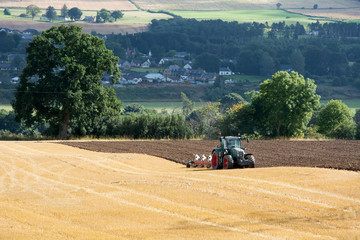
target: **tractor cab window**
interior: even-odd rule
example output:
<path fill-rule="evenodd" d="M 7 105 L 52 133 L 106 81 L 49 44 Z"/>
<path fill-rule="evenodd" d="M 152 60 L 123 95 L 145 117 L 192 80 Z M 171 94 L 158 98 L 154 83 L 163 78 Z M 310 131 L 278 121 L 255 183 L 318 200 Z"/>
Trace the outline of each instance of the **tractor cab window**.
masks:
<path fill-rule="evenodd" d="M 231 149 L 232 148 L 241 148 L 241 144 L 240 139 L 234 138 L 232 139 L 228 139 L 227 142 L 227 148 Z"/>

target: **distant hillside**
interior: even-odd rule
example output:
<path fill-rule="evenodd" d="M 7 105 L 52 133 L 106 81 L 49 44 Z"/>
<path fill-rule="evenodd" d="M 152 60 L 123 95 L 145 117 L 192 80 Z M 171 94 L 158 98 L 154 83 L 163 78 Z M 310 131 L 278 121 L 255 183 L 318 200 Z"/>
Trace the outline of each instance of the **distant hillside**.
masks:
<path fill-rule="evenodd" d="M 288 9 L 297 8 L 312 9 L 315 3 L 318 5 L 318 9 L 330 8 L 334 9 L 345 8 L 360 8 L 360 0 L 275 0 L 180 0 L 96 0 L 98 1 L 90 0 L 61 0 L 63 1 L 54 0 L 0 0 L 0 7 L 25 7 L 31 4 L 35 4 L 41 8 L 46 8 L 50 5 L 58 9 L 59 9 L 65 4 L 69 7 L 78 7 L 83 10 L 100 10 L 102 7 L 110 10 L 137 10 L 135 3 L 143 9 L 160 10 L 237 10 L 260 9 L 276 9 L 276 4 L 281 2 L 281 8 Z"/>
<path fill-rule="evenodd" d="M 68 8 L 77 7 L 83 10 L 100 10 L 101 8 L 105 8 L 111 10 L 138 10 L 130 1 L 126 0 L 96 0 L 98 1 L 90 0 L 60 0 L 62 1 L 54 0 L 0 0 L 0 7 L 26 7 L 31 4 L 34 4 L 41 8 L 47 8 L 48 6 L 52 6 L 56 9 L 61 9 L 64 4 L 66 4 Z"/>
<path fill-rule="evenodd" d="M 184 10 L 235 10 L 258 9 L 276 9 L 276 3 L 282 3 L 281 7 L 286 9 L 293 8 L 313 8 L 313 4 L 317 4 L 319 8 L 349 8 L 360 7 L 360 2 L 357 0 L 315 0 L 317 1 L 311 0 L 200 0 L 202 1 L 188 0 L 134 0 L 138 5 L 145 9 L 155 9 Z"/>

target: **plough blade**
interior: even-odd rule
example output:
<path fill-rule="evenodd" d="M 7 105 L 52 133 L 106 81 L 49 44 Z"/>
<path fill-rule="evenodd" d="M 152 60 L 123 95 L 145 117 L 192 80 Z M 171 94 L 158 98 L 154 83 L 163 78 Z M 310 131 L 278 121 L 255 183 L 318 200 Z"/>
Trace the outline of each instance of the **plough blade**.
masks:
<path fill-rule="evenodd" d="M 192 166 L 195 167 L 205 167 L 209 168 L 211 167 L 211 163 L 212 157 L 213 156 L 209 155 L 206 157 L 206 155 L 202 154 L 193 154 L 194 156 L 194 160 L 190 161 L 189 160 L 186 166 L 188 167 L 188 168 Z"/>

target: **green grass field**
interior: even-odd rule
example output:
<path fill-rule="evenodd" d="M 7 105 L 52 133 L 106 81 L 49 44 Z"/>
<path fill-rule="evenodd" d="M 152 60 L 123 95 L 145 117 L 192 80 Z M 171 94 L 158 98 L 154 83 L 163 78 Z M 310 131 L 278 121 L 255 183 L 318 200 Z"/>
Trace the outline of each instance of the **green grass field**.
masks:
<path fill-rule="evenodd" d="M 158 112 L 160 112 L 165 109 L 168 113 L 182 113 L 182 102 L 126 102 L 125 101 L 124 106 L 132 104 L 137 103 L 143 106 L 147 109 L 153 109 L 157 111 Z M 204 103 L 199 102 L 195 102 L 195 108 L 200 108 Z"/>
<path fill-rule="evenodd" d="M 245 82 L 255 83 L 259 83 L 267 79 L 268 78 L 266 78 L 262 76 L 243 75 L 242 75 L 232 75 L 228 76 L 224 76 L 225 81 L 226 80 L 230 79 L 236 82 Z"/>
<path fill-rule="evenodd" d="M 12 106 L 9 104 L 0 104 L 0 109 L 3 109 L 7 111 L 11 111 L 12 110 Z"/>
<path fill-rule="evenodd" d="M 284 21 L 288 24 L 295 24 L 298 22 L 306 25 L 313 22 L 320 21 L 330 21 L 323 18 L 309 17 L 302 15 L 293 13 L 289 13 L 285 11 L 281 10 L 240 10 L 236 11 L 169 11 L 184 18 L 194 18 L 198 20 L 206 20 L 221 19 L 225 21 L 236 21 L 240 23 L 247 22 L 259 22 L 272 24 L 273 22 L 277 22 Z"/>
<path fill-rule="evenodd" d="M 353 99 L 349 100 L 342 100 L 343 104 L 344 103 L 351 109 L 352 109 L 355 113 L 356 109 L 360 109 L 360 99 Z M 319 101 L 323 104 L 327 104 L 330 100 L 321 100 Z"/>

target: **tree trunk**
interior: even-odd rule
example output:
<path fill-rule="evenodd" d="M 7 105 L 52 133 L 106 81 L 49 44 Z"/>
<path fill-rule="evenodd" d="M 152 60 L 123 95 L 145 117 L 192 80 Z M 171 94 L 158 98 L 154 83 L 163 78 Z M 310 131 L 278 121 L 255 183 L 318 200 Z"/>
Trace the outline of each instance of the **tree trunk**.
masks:
<path fill-rule="evenodd" d="M 60 127 L 58 137 L 61 139 L 66 139 L 68 137 L 68 133 L 67 132 L 70 119 L 70 114 L 69 112 L 65 112 L 64 114 L 63 121 Z"/>
<path fill-rule="evenodd" d="M 277 129 L 276 127 L 278 137 L 282 136 L 280 134 L 281 122 L 279 119 L 278 124 Z"/>

